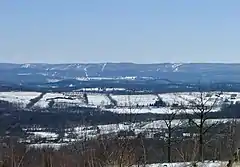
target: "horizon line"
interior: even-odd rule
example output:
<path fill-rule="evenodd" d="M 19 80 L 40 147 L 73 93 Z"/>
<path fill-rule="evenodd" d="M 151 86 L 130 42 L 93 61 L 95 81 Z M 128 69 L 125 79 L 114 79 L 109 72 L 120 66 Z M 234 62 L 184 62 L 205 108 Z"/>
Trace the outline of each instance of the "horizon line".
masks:
<path fill-rule="evenodd" d="M 127 62 L 69 62 L 53 63 L 37 62 L 27 62 L 23 63 L 11 62 L 0 62 L 0 64 L 4 64 L 21 65 L 33 64 L 46 65 L 53 65 L 74 64 L 128 64 L 145 65 L 149 65 L 166 64 L 240 64 L 240 62 L 209 62 L 172 62 L 168 61 L 170 62 L 157 62 L 149 63 Z"/>

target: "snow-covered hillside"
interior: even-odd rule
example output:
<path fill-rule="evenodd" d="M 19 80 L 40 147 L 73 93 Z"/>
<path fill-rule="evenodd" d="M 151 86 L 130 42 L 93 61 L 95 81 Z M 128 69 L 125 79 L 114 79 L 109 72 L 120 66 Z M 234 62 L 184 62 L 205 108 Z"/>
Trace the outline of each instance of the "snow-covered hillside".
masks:
<path fill-rule="evenodd" d="M 204 75 L 204 80 L 211 81 L 234 81 L 238 80 L 237 74 L 239 74 L 240 64 L 234 64 L 198 63 L 170 63 L 148 64 L 122 63 L 98 63 L 82 64 L 78 63 L 68 64 L 10 64 L 2 63 L 0 66 L 0 73 L 7 82 L 12 83 L 26 83 L 34 81 L 45 82 L 52 81 L 68 79 L 87 80 L 106 80 L 104 79 L 120 80 L 124 79 L 125 80 L 146 79 L 146 78 L 150 79 L 163 78 L 170 81 L 193 81 L 195 82 Z"/>
<path fill-rule="evenodd" d="M 26 107 L 26 105 L 30 103 L 30 100 L 35 98 L 41 94 L 40 92 L 0 92 L 0 100 L 2 100 L 17 104 L 21 106 L 22 107 Z"/>
<path fill-rule="evenodd" d="M 47 108 L 51 105 L 58 104 L 62 104 L 70 106 L 95 107 L 100 107 L 103 109 L 118 113 L 166 113 L 173 112 L 171 107 L 154 107 L 153 104 L 160 99 L 170 106 L 174 104 L 181 104 L 186 105 L 192 102 L 197 102 L 200 94 L 195 92 L 174 93 L 154 94 L 125 95 L 109 95 L 101 93 L 87 93 L 86 96 L 88 103 L 84 98 L 84 94 L 80 92 L 74 92 L 52 93 L 30 92 L 0 92 L 0 100 L 7 101 L 11 103 L 18 104 L 18 106 L 23 108 L 27 106 L 32 106 L 28 104 L 33 104 L 32 108 L 33 107 Z M 240 102 L 240 92 L 224 92 L 216 96 L 216 93 L 204 93 L 204 97 L 203 100 L 207 101 L 203 103 L 207 105 L 216 105 L 212 111 L 218 111 L 220 106 L 225 103 L 228 104 L 234 104 Z M 184 112 L 189 113 L 194 112 L 190 109 L 185 109 Z M 115 105 L 111 107 L 108 105 Z M 183 111 L 178 111 L 179 113 L 183 112 Z"/>

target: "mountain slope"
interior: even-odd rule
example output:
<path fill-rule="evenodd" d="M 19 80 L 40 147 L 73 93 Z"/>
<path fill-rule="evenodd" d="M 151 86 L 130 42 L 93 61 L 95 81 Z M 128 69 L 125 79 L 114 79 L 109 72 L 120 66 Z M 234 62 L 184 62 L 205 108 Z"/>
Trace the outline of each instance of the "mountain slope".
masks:
<path fill-rule="evenodd" d="M 200 80 L 204 81 L 213 82 L 238 82 L 239 80 L 238 76 L 240 75 L 240 64 L 216 64 L 200 63 L 196 64 L 192 63 L 175 64 L 171 63 L 153 64 L 145 64 L 123 63 L 103 63 L 81 64 L 5 64 L 1 63 L 0 66 L 0 74 L 1 76 L 0 81 L 8 82 L 13 84 L 20 83 L 24 84 L 29 83 L 46 83 L 59 81 L 64 80 L 76 80 L 80 81 L 95 80 L 159 80 L 159 79 L 168 81 L 177 82 L 196 82 Z"/>

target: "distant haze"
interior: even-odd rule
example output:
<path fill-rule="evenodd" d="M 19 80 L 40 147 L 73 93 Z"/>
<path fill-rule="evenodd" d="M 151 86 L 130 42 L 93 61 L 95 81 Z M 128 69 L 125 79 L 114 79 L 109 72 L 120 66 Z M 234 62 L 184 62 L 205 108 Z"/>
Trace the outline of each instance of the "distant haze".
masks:
<path fill-rule="evenodd" d="M 228 1 L 224 0 L 201 0 L 197 1 L 191 0 L 121 0 L 117 1 L 111 0 L 93 0 L 89 1 L 75 0 L 68 1 L 60 0 L 43 0 L 39 1 L 21 0 L 0 1 L 0 62 L 17 63 L 64 63 L 115 62 L 153 63 L 176 62 L 211 62 L 234 63 L 240 62 L 240 49 L 239 45 L 240 41 L 240 0 L 234 0 Z"/>

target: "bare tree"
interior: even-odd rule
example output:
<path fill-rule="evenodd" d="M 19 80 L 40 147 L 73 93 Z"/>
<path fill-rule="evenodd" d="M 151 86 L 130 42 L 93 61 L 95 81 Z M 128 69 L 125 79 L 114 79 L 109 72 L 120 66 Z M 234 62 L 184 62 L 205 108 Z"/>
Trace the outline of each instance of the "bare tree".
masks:
<path fill-rule="evenodd" d="M 218 103 L 220 99 L 221 92 L 203 92 L 200 87 L 199 90 L 195 95 L 195 98 L 190 100 L 186 99 L 188 102 L 188 109 L 192 110 L 193 114 L 192 115 L 188 113 L 189 119 L 189 123 L 197 128 L 198 134 L 199 149 L 198 150 L 198 160 L 202 162 L 204 161 L 204 147 L 205 143 L 204 142 L 204 138 L 208 131 L 212 128 L 218 124 L 218 122 L 210 123 L 206 121 L 210 119 L 210 113 L 214 111 L 219 106 Z"/>
<path fill-rule="evenodd" d="M 164 122 L 166 126 L 167 130 L 167 146 L 168 162 L 171 163 L 171 159 L 172 145 L 174 141 L 173 140 L 173 136 L 172 136 L 173 134 L 179 126 L 181 122 L 181 120 L 179 119 L 175 119 L 177 114 L 178 114 L 179 109 L 178 111 L 178 109 L 174 109 L 170 111 L 164 116 Z"/>
<path fill-rule="evenodd" d="M 232 156 L 236 151 L 239 147 L 240 145 L 239 141 L 240 137 L 240 133 L 239 132 L 240 128 L 240 124 L 238 119 L 232 118 L 234 119 L 232 119 L 226 123 L 225 124 L 226 126 L 224 130 L 223 130 L 225 133 L 224 137 L 226 137 L 226 146 L 228 151 L 228 155 L 229 154 Z"/>
<path fill-rule="evenodd" d="M 178 144 L 178 147 L 175 148 L 180 157 L 182 162 L 195 162 L 198 151 L 198 142 L 196 137 L 194 136 L 191 137 L 191 138 L 183 140 L 184 141 Z"/>

